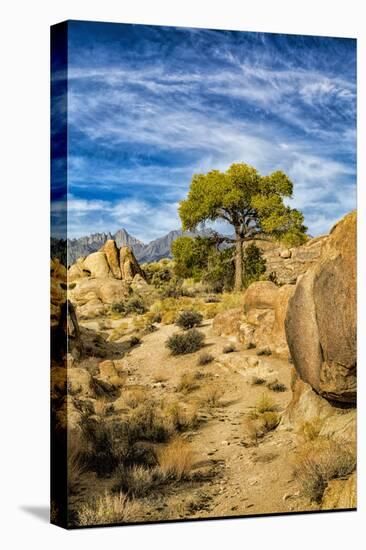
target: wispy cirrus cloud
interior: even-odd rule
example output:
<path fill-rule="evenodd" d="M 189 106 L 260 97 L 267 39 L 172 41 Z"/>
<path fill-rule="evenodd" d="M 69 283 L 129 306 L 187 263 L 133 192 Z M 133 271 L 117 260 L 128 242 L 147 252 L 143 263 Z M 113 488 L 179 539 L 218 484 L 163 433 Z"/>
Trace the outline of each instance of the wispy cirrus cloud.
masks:
<path fill-rule="evenodd" d="M 72 195 L 68 213 L 70 231 L 74 237 L 99 229 L 112 230 L 122 226 L 143 240 L 150 240 L 179 225 L 176 209 L 178 201 L 186 195 L 192 175 L 215 168 L 224 170 L 233 162 L 249 162 L 265 174 L 281 168 L 293 178 L 295 190 L 293 204 L 303 209 L 311 234 L 327 232 L 331 223 L 355 205 L 355 113 L 356 105 L 355 42 L 349 40 L 192 29 L 77 23 L 72 22 L 70 30 L 69 67 L 69 190 Z"/>

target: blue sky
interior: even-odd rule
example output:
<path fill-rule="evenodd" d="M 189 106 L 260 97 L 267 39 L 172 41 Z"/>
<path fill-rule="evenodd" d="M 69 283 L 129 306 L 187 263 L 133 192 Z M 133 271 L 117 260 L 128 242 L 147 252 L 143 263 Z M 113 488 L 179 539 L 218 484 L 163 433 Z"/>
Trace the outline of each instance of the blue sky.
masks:
<path fill-rule="evenodd" d="M 69 152 L 68 163 L 68 236 L 73 237 L 125 227 L 130 233 L 146 242 L 180 226 L 176 205 L 187 193 L 192 175 L 215 169 L 225 170 L 234 162 L 244 162 L 254 165 L 263 175 L 282 168 L 294 182 L 294 197 L 290 205 L 302 209 L 310 234 L 318 235 L 328 231 L 333 223 L 356 205 L 356 41 L 347 39 L 134 25 L 69 22 L 68 109 Z M 62 210 L 61 202 L 54 204 L 55 215 Z M 55 70 L 53 79 L 61 78 Z"/>

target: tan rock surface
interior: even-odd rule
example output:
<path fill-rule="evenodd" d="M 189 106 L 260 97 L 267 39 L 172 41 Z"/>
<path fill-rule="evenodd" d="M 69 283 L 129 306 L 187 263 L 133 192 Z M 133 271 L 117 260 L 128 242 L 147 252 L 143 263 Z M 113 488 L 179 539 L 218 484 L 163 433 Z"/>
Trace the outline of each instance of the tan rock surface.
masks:
<path fill-rule="evenodd" d="M 332 400 L 351 403 L 355 401 L 356 391 L 356 213 L 353 212 L 341 220 L 332 230 L 323 247 L 321 258 L 297 283 L 295 292 L 289 303 L 286 320 L 286 335 L 292 357 L 296 368 L 302 379 L 310 383 L 315 390 Z"/>
<path fill-rule="evenodd" d="M 102 249 L 104 252 L 110 269 L 112 273 L 114 278 L 121 279 L 121 271 L 119 263 L 119 252 L 115 241 L 111 239 L 107 240 Z"/>
<path fill-rule="evenodd" d="M 103 251 L 98 251 L 91 254 L 84 259 L 83 264 L 83 269 L 90 271 L 91 277 L 100 278 L 107 278 L 110 273 L 110 269 L 105 255 Z"/>

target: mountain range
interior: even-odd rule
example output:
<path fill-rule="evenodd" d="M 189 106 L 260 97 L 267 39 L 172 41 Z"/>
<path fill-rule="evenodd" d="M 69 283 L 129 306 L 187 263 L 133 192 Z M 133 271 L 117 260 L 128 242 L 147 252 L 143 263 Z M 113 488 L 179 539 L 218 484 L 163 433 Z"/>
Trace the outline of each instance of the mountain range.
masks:
<path fill-rule="evenodd" d="M 118 247 L 125 246 L 131 247 L 138 261 L 142 263 L 157 261 L 163 258 L 171 258 L 171 245 L 176 238 L 183 235 L 191 236 L 200 235 L 206 235 L 210 234 L 210 230 L 191 232 L 179 230 L 172 230 L 167 234 L 146 244 L 131 235 L 123 228 L 113 234 L 109 232 L 97 233 L 82 237 L 73 239 L 67 239 L 67 265 L 70 266 L 80 257 L 84 257 L 95 251 L 99 250 L 108 239 L 114 239 Z M 59 257 L 60 261 L 65 263 L 65 241 L 53 238 L 51 241 L 51 253 L 52 257 Z"/>

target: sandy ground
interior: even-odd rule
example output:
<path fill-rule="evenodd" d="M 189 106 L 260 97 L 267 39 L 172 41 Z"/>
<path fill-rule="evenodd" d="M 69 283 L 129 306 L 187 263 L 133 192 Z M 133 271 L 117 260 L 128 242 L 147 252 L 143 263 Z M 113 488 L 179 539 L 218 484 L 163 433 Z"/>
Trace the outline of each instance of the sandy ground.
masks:
<path fill-rule="evenodd" d="M 154 520 L 161 512 L 163 520 L 168 510 L 175 517 L 211 517 L 276 513 L 311 509 L 310 505 L 299 496 L 299 491 L 291 470 L 291 457 L 296 446 L 296 435 L 279 427 L 265 436 L 256 446 L 248 447 L 243 444 L 243 420 L 264 392 L 278 404 L 279 411 L 283 410 L 291 398 L 290 381 L 290 366 L 288 362 L 274 357 L 258 357 L 255 350 L 243 350 L 237 345 L 234 353 L 223 353 L 223 347 L 229 343 L 229 338 L 215 336 L 212 331 L 212 321 L 205 321 L 200 329 L 206 334 L 206 344 L 204 350 L 188 355 L 172 357 L 165 346 L 166 339 L 179 329 L 173 325 L 158 325 L 158 330 L 143 337 L 142 343 L 124 356 L 124 370 L 128 375 L 128 385 L 138 384 L 149 387 L 155 399 L 165 400 L 172 397 L 186 403 L 195 403 L 207 382 L 218 384 L 225 392 L 218 407 L 207 409 L 201 416 L 201 422 L 198 428 L 183 435 L 191 442 L 196 454 L 198 468 L 203 468 L 212 473 L 203 481 L 169 486 L 161 493 L 154 495 L 154 510 L 151 515 Z M 182 373 L 199 371 L 205 375 L 199 382 L 199 387 L 186 395 L 176 391 Z M 264 377 L 268 382 L 276 380 L 286 385 L 286 392 L 275 393 L 263 386 L 256 386 L 251 383 L 254 376 Z M 198 357 L 202 351 L 212 354 L 216 360 L 206 366 L 197 366 Z M 156 382 L 156 373 L 163 374 L 166 381 Z"/>

